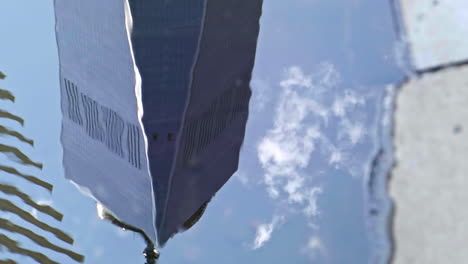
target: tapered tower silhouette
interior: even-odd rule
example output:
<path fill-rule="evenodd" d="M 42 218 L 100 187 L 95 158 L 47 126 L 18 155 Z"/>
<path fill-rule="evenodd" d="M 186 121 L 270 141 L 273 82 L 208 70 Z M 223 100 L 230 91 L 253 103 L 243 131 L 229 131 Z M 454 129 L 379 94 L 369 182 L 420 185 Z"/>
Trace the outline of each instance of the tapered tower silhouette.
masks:
<path fill-rule="evenodd" d="M 142 230 L 162 246 L 174 234 L 191 226 L 200 218 L 213 196 L 228 180 L 237 169 L 240 149 L 243 141 L 251 92 L 249 85 L 254 64 L 262 4 L 262 0 L 203 0 L 157 1 L 129 0 L 122 3 L 108 0 L 96 1 L 84 0 L 74 4 L 64 0 L 56 0 L 57 34 L 60 62 L 63 121 L 62 141 L 64 146 L 64 161 L 67 177 L 90 190 L 93 197 L 104 205 L 116 219 Z"/>

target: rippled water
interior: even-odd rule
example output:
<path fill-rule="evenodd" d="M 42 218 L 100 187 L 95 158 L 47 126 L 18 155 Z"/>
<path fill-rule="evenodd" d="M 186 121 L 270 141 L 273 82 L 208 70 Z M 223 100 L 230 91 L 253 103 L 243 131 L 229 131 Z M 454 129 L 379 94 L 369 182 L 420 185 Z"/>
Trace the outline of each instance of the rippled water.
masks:
<path fill-rule="evenodd" d="M 390 139 L 393 92 L 404 77 L 405 50 L 399 36 L 395 12 L 388 1 L 355 0 L 351 1 L 264 0 L 255 61 L 251 82 L 252 93 L 245 136 L 239 159 L 239 169 L 212 200 L 202 218 L 189 230 L 173 237 L 161 251 L 160 263 L 338 263 L 380 263 L 389 257 L 390 247 L 387 229 L 390 206 L 385 191 L 387 170 L 392 164 Z M 13 1 L 3 4 L 0 14 L 2 42 L 0 46 L 0 70 L 9 76 L 0 82 L 0 88 L 10 91 L 16 97 L 16 101 L 1 100 L 0 126 L 0 151 L 10 155 L 0 155 L 2 184 L 0 188 L 1 199 L 0 244 L 5 246 L 0 259 L 12 259 L 20 263 L 31 263 L 31 254 L 5 250 L 10 240 L 21 241 L 20 247 L 40 252 L 59 263 L 73 263 L 83 255 L 86 263 L 145 263 L 141 253 L 146 246 L 140 236 L 103 221 L 97 216 L 95 201 L 81 194 L 76 187 L 65 179 L 60 138 L 62 117 L 60 106 L 59 71 L 52 2 L 35 3 Z M 64 250 L 34 242 L 33 234 L 15 233 L 13 226 L 8 221 L 36 233 Z M 15 146 L 31 160 L 23 159 L 7 146 Z M 11 134 L 9 130 L 15 130 L 25 137 Z M 48 184 L 54 185 L 53 192 L 49 192 Z M 15 167 L 19 173 L 5 167 Z M 34 146 L 30 145 L 29 139 L 34 139 Z M 38 221 L 56 229 L 43 226 Z M 19 123 L 24 118 L 24 126 Z"/>

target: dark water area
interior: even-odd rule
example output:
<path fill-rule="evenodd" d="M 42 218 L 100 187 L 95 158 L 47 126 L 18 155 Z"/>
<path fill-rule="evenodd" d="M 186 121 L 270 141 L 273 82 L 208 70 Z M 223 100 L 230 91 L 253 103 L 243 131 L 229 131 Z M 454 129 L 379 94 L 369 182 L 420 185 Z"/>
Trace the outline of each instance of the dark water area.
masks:
<path fill-rule="evenodd" d="M 392 247 L 389 232 L 391 205 L 386 189 L 388 171 L 393 164 L 392 133 L 393 98 L 400 82 L 406 77 L 407 57 L 398 22 L 398 9 L 392 1 L 353 0 L 347 1 L 264 0 L 257 25 L 247 17 L 249 12 L 225 13 L 226 21 L 238 20 L 245 30 L 220 23 L 211 25 L 212 32 L 220 32 L 227 43 L 204 42 L 193 41 L 198 31 L 192 28 L 203 20 L 199 13 L 184 13 L 186 27 L 172 30 L 171 12 L 150 13 L 136 0 L 127 7 L 149 17 L 135 22 L 135 48 L 145 46 L 145 38 L 157 52 L 140 48 L 140 53 L 131 54 L 126 31 L 124 4 L 110 1 L 95 2 L 87 0 L 75 7 L 55 0 L 56 12 L 70 12 L 57 27 L 63 38 L 56 39 L 56 15 L 53 2 L 37 3 L 10 2 L 0 12 L 0 22 L 10 25 L 1 29 L 0 69 L 6 76 L 0 82 L 0 246 L 0 263 L 112 263 L 145 263 L 141 253 L 146 247 L 141 235 L 98 218 L 96 198 L 120 218 L 144 230 L 155 241 L 156 235 L 151 233 L 154 213 L 159 218 L 156 227 L 172 226 L 171 232 L 182 226 L 171 223 L 191 217 L 184 225 L 191 228 L 170 238 L 161 251 L 160 263 L 292 263 L 388 263 Z M 174 57 L 202 61 L 206 66 L 198 68 L 201 75 L 176 77 L 176 72 L 191 73 L 193 62 L 179 63 Z M 134 72 L 133 55 L 143 84 L 142 106 L 138 104 L 138 91 L 126 89 L 139 81 Z M 153 15 L 170 29 L 153 32 L 143 25 Z M 230 40 L 229 31 L 249 35 L 249 26 L 258 31 L 258 38 Z M 242 52 L 222 56 L 224 49 L 238 51 L 249 48 L 254 40 L 256 48 L 246 61 Z M 235 92 L 216 93 L 227 87 L 247 87 L 251 90 L 237 96 Z M 241 130 L 220 129 L 226 115 Z M 95 40 L 85 41 L 93 33 L 102 31 L 122 42 L 107 39 L 96 33 Z M 68 28 L 64 25 L 80 24 L 81 19 L 96 31 L 87 31 L 80 27 Z M 80 109 L 70 106 L 75 94 L 83 93 L 85 99 L 77 99 Z M 103 135 L 92 121 L 97 115 L 103 120 Z M 203 42 L 200 55 L 210 59 L 197 58 L 192 46 Z M 198 85 L 188 101 L 186 86 L 192 82 Z M 235 96 L 246 98 L 248 105 L 236 104 Z M 114 87 L 116 93 L 101 94 L 105 87 Z M 161 88 L 161 96 L 149 89 L 153 85 Z M 155 180 L 152 187 L 147 176 L 150 169 Z M 202 11 L 201 2 L 187 10 Z M 205 193 L 213 189 L 219 189 L 211 199 Z M 95 5 L 92 13 L 78 12 Z M 146 160 L 145 149 L 148 145 L 152 151 Z M 105 157 L 101 149 L 112 152 L 113 156 Z M 91 53 L 97 63 L 85 61 Z M 165 0 L 162 5 L 178 14 Z M 213 104 L 203 102 L 221 97 Z M 97 22 L 116 20 L 119 24 Z M 163 178 L 176 171 L 174 178 Z M 220 148 L 209 147 L 219 141 Z M 235 163 L 223 163 L 223 157 Z M 164 36 L 173 38 L 164 43 Z"/>

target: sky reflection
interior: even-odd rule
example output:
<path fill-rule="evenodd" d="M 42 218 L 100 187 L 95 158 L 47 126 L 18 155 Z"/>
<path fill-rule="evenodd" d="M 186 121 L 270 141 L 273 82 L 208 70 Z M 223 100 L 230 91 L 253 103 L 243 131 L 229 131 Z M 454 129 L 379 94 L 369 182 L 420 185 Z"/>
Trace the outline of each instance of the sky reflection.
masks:
<path fill-rule="evenodd" d="M 250 103 L 250 113 L 238 171 L 214 198 L 200 221 L 188 231 L 174 237 L 162 251 L 160 263 L 283 263 L 285 259 L 292 263 L 369 263 L 379 249 L 374 241 L 387 239 L 375 236 L 370 227 L 368 184 L 372 163 L 382 144 L 382 119 L 389 85 L 399 82 L 405 76 L 399 67 L 398 42 L 389 1 L 354 0 L 345 1 L 265 0 L 263 8 L 256 58 L 251 84 L 253 94 Z M 54 31 L 54 18 L 51 0 L 47 4 L 15 1 L 4 4 L 0 14 L 0 21 L 9 27 L 0 28 L 0 35 L 7 36 L 1 48 L 2 70 L 10 75 L 1 85 L 14 93 L 16 100 L 14 107 L 4 108 L 27 120 L 22 135 L 35 139 L 35 148 L 25 148 L 27 155 L 44 163 L 44 169 L 39 173 L 27 168 L 24 172 L 54 184 L 54 192 L 50 197 L 48 192 L 27 187 L 24 180 L 5 177 L 5 182 L 18 187 L 35 201 L 52 200 L 54 208 L 65 215 L 60 228 L 71 233 L 75 241 L 72 250 L 86 255 L 86 263 L 143 263 L 142 252 L 144 244 L 140 237 L 100 220 L 96 213 L 94 201 L 84 196 L 64 178 L 60 140 L 60 111 L 58 63 Z M 57 256 L 48 250 L 46 255 L 65 263 L 71 263 L 67 256 Z M 51 220 L 39 210 L 37 217 L 46 222 Z M 22 263 L 29 261 L 13 254 L 8 256 Z M 15 127 L 13 119 L 7 127 Z M 21 221 L 15 215 L 12 220 Z M 46 239 L 55 239 L 51 234 Z"/>

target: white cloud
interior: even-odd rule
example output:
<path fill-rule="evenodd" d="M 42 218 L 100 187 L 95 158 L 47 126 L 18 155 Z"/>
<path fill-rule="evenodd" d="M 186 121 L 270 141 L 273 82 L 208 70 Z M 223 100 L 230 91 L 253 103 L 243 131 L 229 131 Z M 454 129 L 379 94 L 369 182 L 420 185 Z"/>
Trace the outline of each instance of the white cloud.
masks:
<path fill-rule="evenodd" d="M 251 105 L 252 105 L 254 110 L 260 111 L 264 110 L 265 107 L 271 99 L 270 96 L 271 88 L 269 83 L 265 80 L 257 78 L 256 78 L 252 80 L 250 84 L 252 88 L 253 93 L 252 98 L 253 99 Z"/>
<path fill-rule="evenodd" d="M 249 182 L 249 178 L 246 173 L 239 171 L 238 170 L 235 174 L 235 178 L 239 180 L 240 181 L 242 185 L 247 186 L 248 186 Z"/>
<path fill-rule="evenodd" d="M 363 97 L 358 96 L 351 90 L 346 90 L 344 96 L 337 96 L 334 101 L 332 107 L 333 113 L 338 117 L 344 117 L 347 112 L 347 108 L 350 108 L 354 107 L 358 105 L 363 105 L 365 101 Z"/>
<path fill-rule="evenodd" d="M 256 250 L 264 246 L 264 244 L 270 240 L 273 232 L 276 227 L 284 222 L 284 217 L 278 216 L 274 216 L 271 222 L 271 223 L 264 224 L 260 224 L 257 228 L 256 235 L 256 237 L 252 246 L 252 249 Z"/>
<path fill-rule="evenodd" d="M 37 209 L 34 208 L 30 210 L 30 214 L 35 218 L 38 219 L 38 213 Z"/>
<path fill-rule="evenodd" d="M 322 87 L 334 87 L 338 85 L 341 81 L 341 77 L 340 75 L 333 64 L 329 62 L 322 62 L 319 66 L 317 70 L 313 75 L 318 80 L 318 84 Z"/>
<path fill-rule="evenodd" d="M 340 123 L 340 129 L 341 133 L 339 134 L 345 134 L 351 144 L 354 145 L 360 142 L 366 133 L 364 129 L 364 124 L 360 122 L 356 122 L 352 123 L 349 119 L 343 119 Z"/>
<path fill-rule="evenodd" d="M 51 206 L 53 205 L 53 201 L 48 199 L 40 199 L 36 201 L 37 204 L 42 205 L 46 205 Z M 39 219 L 38 212 L 38 210 L 34 208 L 33 207 L 30 211 L 30 214 L 37 219 Z"/>
<path fill-rule="evenodd" d="M 325 174 L 332 170 L 345 170 L 353 176 L 363 174 L 359 169 L 359 160 L 354 157 L 354 147 L 368 139 L 366 127 L 367 116 L 366 101 L 371 96 L 369 92 L 359 93 L 349 89 L 345 90 L 340 89 L 341 76 L 332 63 L 325 62 L 320 64 L 313 72 L 306 74 L 300 66 L 292 66 L 286 69 L 284 78 L 279 82 L 280 93 L 273 119 L 273 125 L 258 142 L 257 149 L 258 160 L 263 170 L 263 182 L 270 197 L 276 200 L 279 205 L 286 205 L 291 212 L 301 212 L 306 217 L 311 228 L 317 228 L 316 217 L 320 215 L 318 200 L 323 192 L 322 186 L 318 184 L 317 176 Z M 270 237 L 275 228 L 275 224 L 266 224 L 259 227 L 254 245 L 261 247 Z M 317 246 L 319 240 L 314 240 L 308 244 Z M 289 212 L 280 212 L 286 217 Z"/>
<path fill-rule="evenodd" d="M 308 255 L 310 258 L 314 258 L 319 254 L 325 254 L 325 248 L 322 241 L 319 237 L 314 235 L 315 236 L 310 237 L 306 245 L 301 249 L 301 253 Z"/>
<path fill-rule="evenodd" d="M 299 66 L 290 67 L 286 71 L 286 78 L 280 82 L 282 90 L 275 114 L 274 125 L 260 141 L 257 147 L 258 158 L 264 171 L 263 179 L 270 196 L 275 199 L 280 198 L 290 204 L 298 206 L 309 219 L 318 215 L 317 198 L 322 191 L 321 187 L 311 184 L 311 175 L 304 170 L 310 165 L 310 157 L 325 136 L 322 131 L 321 126 L 327 124 L 331 110 L 321 103 L 319 99 L 326 89 L 339 83 L 339 75 L 331 64 L 325 63 L 320 66 L 318 71 L 312 75 L 306 75 Z M 270 238 L 279 220 L 276 216 L 271 223 L 260 225 L 257 230 L 256 238 L 253 245 L 253 250 L 262 247 Z"/>
<path fill-rule="evenodd" d="M 312 193 L 319 194 L 315 190 L 320 189 L 310 185 L 310 176 L 303 171 L 310 165 L 310 157 L 324 137 L 321 127 L 328 122 L 331 109 L 320 102 L 321 95 L 329 88 L 339 83 L 340 77 L 331 63 L 322 63 L 314 74 L 306 75 L 300 67 L 294 66 L 287 69 L 285 78 L 280 82 L 282 91 L 276 111 L 273 126 L 260 141 L 257 147 L 259 161 L 264 170 L 264 182 L 271 197 L 276 198 L 285 195 L 286 200 L 290 203 L 309 207 L 309 197 Z M 338 162 L 339 158 L 336 153 L 332 162 Z M 312 195 L 315 200 L 317 195 Z M 347 102 L 352 100 L 347 98 Z"/>
<path fill-rule="evenodd" d="M 303 72 L 301 68 L 298 66 L 291 66 L 287 71 L 287 78 L 281 81 L 280 84 L 282 87 L 301 86 L 308 88 L 312 88 L 312 79 L 310 76 L 306 76 Z"/>
<path fill-rule="evenodd" d="M 318 195 L 322 194 L 322 188 L 318 187 L 311 187 L 306 194 L 306 198 L 307 202 L 306 203 L 306 207 L 304 208 L 304 212 L 307 216 L 311 217 L 315 217 L 319 214 L 319 210 L 317 205 L 317 201 Z"/>
<path fill-rule="evenodd" d="M 330 155 L 329 164 L 339 164 L 343 159 L 343 154 L 338 150 L 336 149 L 332 151 Z"/>
<path fill-rule="evenodd" d="M 323 247 L 322 245 L 322 241 L 316 236 L 314 236 L 310 238 L 309 241 L 307 245 L 307 249 L 310 250 L 315 250 L 319 249 Z"/>
<path fill-rule="evenodd" d="M 305 199 L 304 195 L 301 191 L 301 189 L 304 185 L 304 177 L 300 177 L 299 175 L 296 175 L 296 177 L 291 177 L 289 181 L 286 182 L 286 186 L 285 184 L 283 190 L 288 194 L 289 201 L 293 203 L 295 202 L 297 203 L 301 202 Z"/>
<path fill-rule="evenodd" d="M 37 204 L 42 205 L 46 205 L 51 206 L 53 205 L 53 201 L 48 199 L 40 199 L 36 201 Z"/>

